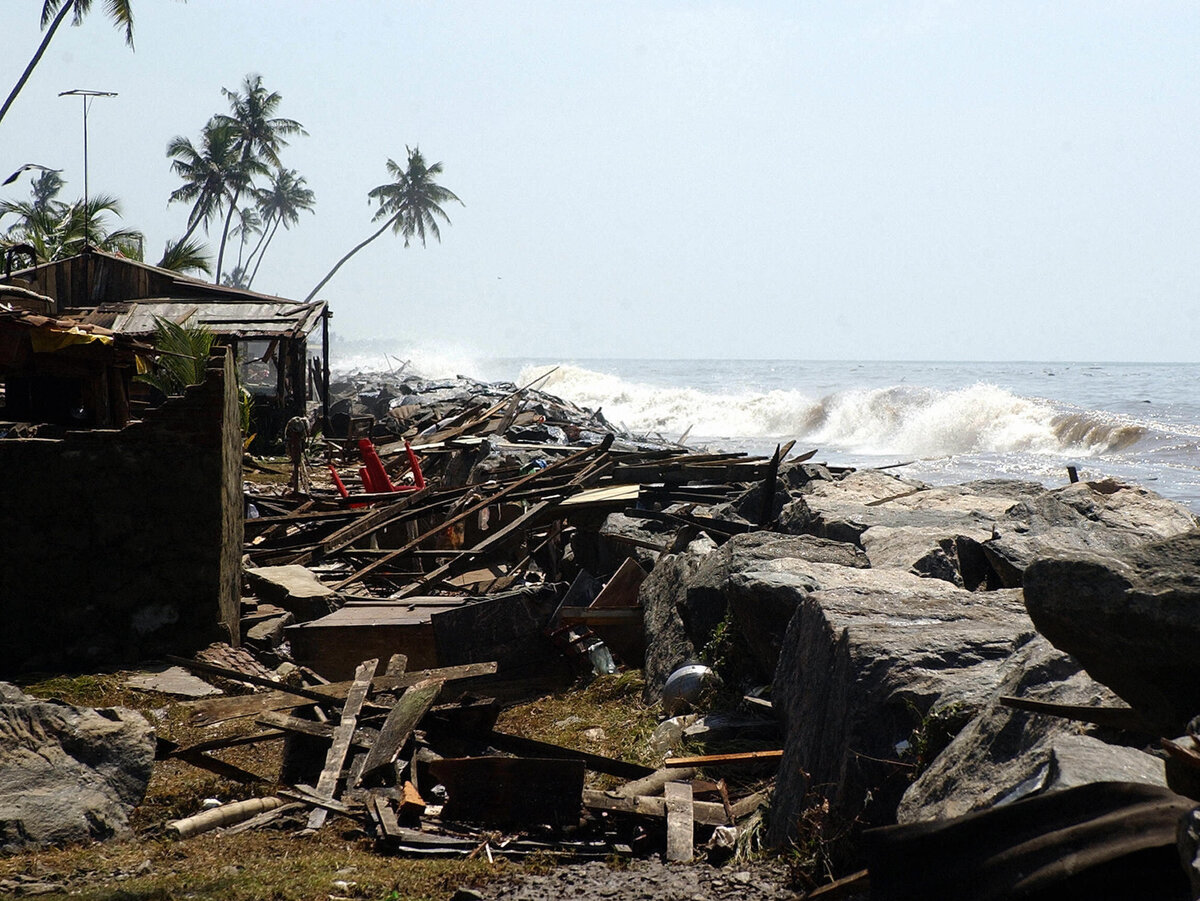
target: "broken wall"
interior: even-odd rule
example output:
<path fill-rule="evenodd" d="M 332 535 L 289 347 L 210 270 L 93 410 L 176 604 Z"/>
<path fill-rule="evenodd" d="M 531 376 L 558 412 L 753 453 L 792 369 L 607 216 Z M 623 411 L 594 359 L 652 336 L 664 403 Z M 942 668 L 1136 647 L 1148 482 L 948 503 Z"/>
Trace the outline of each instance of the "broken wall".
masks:
<path fill-rule="evenodd" d="M 243 528 L 241 469 L 242 447 L 232 355 L 218 347 L 210 361 L 205 382 L 145 413 L 143 419 L 121 430 L 74 431 L 61 440 L 0 440 L 0 676 L 37 670 L 86 668 L 99 664 L 129 663 L 169 653 L 189 653 L 217 639 L 236 641 Z"/>

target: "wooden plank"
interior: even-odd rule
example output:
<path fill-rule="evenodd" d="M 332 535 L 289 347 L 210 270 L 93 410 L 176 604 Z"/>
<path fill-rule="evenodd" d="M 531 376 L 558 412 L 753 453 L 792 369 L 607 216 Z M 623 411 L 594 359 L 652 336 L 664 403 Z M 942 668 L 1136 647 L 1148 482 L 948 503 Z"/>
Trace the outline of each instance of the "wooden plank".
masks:
<path fill-rule="evenodd" d="M 185 761 L 191 765 L 231 780 L 244 784 L 251 784 L 271 781 L 254 773 L 213 757 L 206 753 L 192 748 L 182 748 L 175 746 L 167 756 Z M 170 742 L 166 739 L 159 739 L 160 742 Z"/>
<path fill-rule="evenodd" d="M 256 694 L 230 697 L 200 699 L 183 705 L 192 711 L 191 721 L 192 725 L 210 725 L 224 720 L 256 715 L 268 711 L 304 706 L 294 695 L 280 690 Z M 484 662 L 410 672 L 397 676 L 377 676 L 371 683 L 371 692 L 390 691 L 406 688 L 428 678 L 439 678 L 448 683 L 494 675 L 498 671 L 496 662 Z M 314 687 L 310 690 L 322 695 L 322 703 L 336 703 L 345 699 L 353 682 L 345 681 Z"/>
<path fill-rule="evenodd" d="M 601 608 L 621 608 L 628 609 L 636 607 L 638 599 L 638 590 L 648 575 L 633 557 L 627 557 L 598 594 L 590 606 L 594 609 Z"/>
<path fill-rule="evenodd" d="M 664 787 L 667 827 L 666 858 L 667 862 L 689 862 L 693 857 L 694 827 L 693 804 L 693 792 L 690 784 L 678 782 L 669 782 Z"/>
<path fill-rule="evenodd" d="M 669 758 L 665 760 L 663 766 L 668 769 L 677 768 L 695 768 L 707 766 L 746 763 L 782 758 L 784 752 L 780 749 L 748 752 Z"/>
<path fill-rule="evenodd" d="M 409 513 L 412 506 L 419 500 L 423 500 L 431 493 L 432 489 L 427 488 L 416 491 L 406 492 L 401 500 L 374 509 L 368 514 L 348 524 L 321 541 L 318 550 L 306 552 L 297 556 L 291 563 L 303 565 L 334 553 L 386 527 Z"/>
<path fill-rule="evenodd" d="M 609 793 L 611 796 L 630 798 L 644 795 L 651 796 L 661 791 L 668 782 L 687 780 L 696 775 L 697 771 L 693 769 L 681 769 L 670 770 L 663 768 L 657 770 L 645 777 L 631 781 Z"/>
<path fill-rule="evenodd" d="M 242 672 L 201 661 L 166 654 L 166 659 L 170 662 L 175 663 L 195 672 L 201 672 L 289 694 L 309 702 L 324 703 L 327 699 L 317 692 L 305 688 L 288 686 L 267 678 Z"/>
<path fill-rule="evenodd" d="M 475 514 L 480 510 L 493 505 L 517 489 L 536 480 L 574 463 L 583 461 L 590 456 L 606 452 L 613 442 L 613 436 L 609 433 L 602 443 L 582 450 L 518 480 L 510 485 L 469 506 L 455 515 L 423 533 L 403 547 L 357 571 L 346 579 L 334 586 L 335 590 L 341 590 L 351 584 L 357 582 L 384 564 L 416 548 L 430 538 L 441 533 L 447 528 Z"/>
<path fill-rule="evenodd" d="M 665 819 L 667 814 L 665 797 L 636 796 L 632 798 L 613 797 L 602 791 L 584 789 L 583 794 L 583 805 L 589 809 L 630 814 L 657 819 Z M 723 804 L 712 802 L 693 801 L 693 821 L 702 825 L 729 825 Z"/>
<path fill-rule="evenodd" d="M 466 554 L 460 556 L 438 567 L 425 576 L 413 582 L 394 595 L 401 599 L 426 589 L 448 576 L 466 570 L 472 562 L 504 545 L 511 536 L 531 523 L 535 522 L 549 510 L 556 506 L 558 502 L 547 500 L 535 505 L 515 520 L 477 544 Z"/>
<path fill-rule="evenodd" d="M 273 711 L 269 711 L 256 717 L 256 722 L 261 725 L 270 726 L 283 731 L 305 735 L 329 741 L 333 740 L 335 727 L 328 724 L 300 718 Z M 367 732 L 358 729 L 352 738 L 351 745 L 365 750 L 371 749 L 372 742 Z"/>
<path fill-rule="evenodd" d="M 644 610 L 640 608 L 624 608 L 562 607 L 559 611 L 560 618 L 563 622 L 580 623 L 588 625 L 622 623 L 641 623 L 644 619 Z"/>
<path fill-rule="evenodd" d="M 526 756 L 583 760 L 589 770 L 628 779 L 634 779 L 649 775 L 655 771 L 650 768 L 626 761 L 587 753 L 573 749 L 492 730 L 485 738 L 496 749 Z"/>
<path fill-rule="evenodd" d="M 357 717 L 366 698 L 378 663 L 376 658 L 362 662 L 357 669 L 353 683 L 349 689 L 324 767 L 319 777 L 315 793 L 322 798 L 332 800 L 357 723 Z M 310 815 L 306 829 L 312 831 L 319 829 L 325 822 L 328 810 L 318 806 Z"/>
<path fill-rule="evenodd" d="M 405 743 L 417 725 L 433 705 L 444 685 L 443 680 L 429 679 L 407 688 L 388 714 L 381 732 L 368 753 L 361 776 L 365 777 L 381 767 L 391 764 L 397 759 Z"/>

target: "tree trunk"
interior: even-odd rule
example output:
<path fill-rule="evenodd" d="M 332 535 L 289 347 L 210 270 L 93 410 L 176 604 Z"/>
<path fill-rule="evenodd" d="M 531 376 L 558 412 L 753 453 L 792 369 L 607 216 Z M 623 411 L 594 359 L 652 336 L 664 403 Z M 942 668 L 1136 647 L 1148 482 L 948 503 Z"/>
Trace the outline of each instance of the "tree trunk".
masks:
<path fill-rule="evenodd" d="M 65 0 L 58 14 L 53 21 L 33 57 L 25 69 L 0 110 L 0 122 L 22 89 L 40 60 L 57 30 L 66 16 L 74 8 L 74 3 Z"/>
<path fill-rule="evenodd" d="M 236 208 L 236 204 L 240 196 L 240 190 L 233 195 L 230 203 L 229 210 L 226 216 L 219 248 L 214 284 L 220 284 L 222 267 L 227 238 L 231 223 L 232 216 Z"/>
<path fill-rule="evenodd" d="M 249 290 L 256 276 L 262 260 L 270 244 L 282 221 L 282 217 L 277 217 L 274 222 L 269 232 L 264 228 L 263 236 L 258 245 L 247 260 L 247 264 L 257 256 L 254 267 L 246 286 L 247 290 Z"/>
<path fill-rule="evenodd" d="M 379 236 L 397 220 L 399 213 L 387 220 L 383 226 L 368 238 L 357 245 L 340 259 L 327 274 L 312 290 L 303 301 L 310 302 L 314 297 L 337 272 L 345 262 Z"/>

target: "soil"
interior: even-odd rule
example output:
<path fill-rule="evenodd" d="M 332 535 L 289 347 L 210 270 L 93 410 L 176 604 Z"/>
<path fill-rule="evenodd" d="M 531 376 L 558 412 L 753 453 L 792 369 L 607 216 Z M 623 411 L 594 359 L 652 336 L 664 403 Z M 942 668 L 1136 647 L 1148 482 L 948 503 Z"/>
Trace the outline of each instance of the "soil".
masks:
<path fill-rule="evenodd" d="M 787 887 L 788 870 L 780 863 L 735 864 L 719 868 L 702 863 L 688 864 L 666 864 L 654 859 L 639 859 L 617 865 L 599 862 L 562 866 L 542 874 L 525 874 L 513 881 L 489 884 L 458 896 L 463 901 L 473 898 L 512 901 L 595 901 L 652 899 L 660 901 L 772 901 L 797 898 L 796 892 Z"/>

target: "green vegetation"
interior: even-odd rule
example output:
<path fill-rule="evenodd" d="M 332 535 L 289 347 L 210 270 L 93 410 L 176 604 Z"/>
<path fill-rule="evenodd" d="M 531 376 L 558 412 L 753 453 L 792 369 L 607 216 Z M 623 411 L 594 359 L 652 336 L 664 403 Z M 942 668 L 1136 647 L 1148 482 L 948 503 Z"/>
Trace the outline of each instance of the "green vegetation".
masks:
<path fill-rule="evenodd" d="M 32 184 L 30 201 L 0 201 L 0 221 L 9 216 L 16 218 L 3 234 L 4 244 L 26 244 L 33 248 L 40 262 L 54 261 L 75 255 L 88 245 L 141 260 L 143 236 L 138 230 L 109 227 L 109 216 L 120 218 L 121 208 L 118 198 L 105 194 L 94 195 L 88 198 L 86 208 L 82 199 L 67 203 L 56 199 L 65 183 L 55 171 L 44 171 Z"/>
<path fill-rule="evenodd" d="M 169 396 L 181 394 L 188 385 L 195 385 L 203 382 L 204 374 L 215 338 L 214 333 L 205 326 L 198 324 L 189 325 L 176 323 L 161 317 L 155 317 L 155 347 L 163 353 L 158 359 L 153 372 L 138 374 L 135 378 Z"/>

